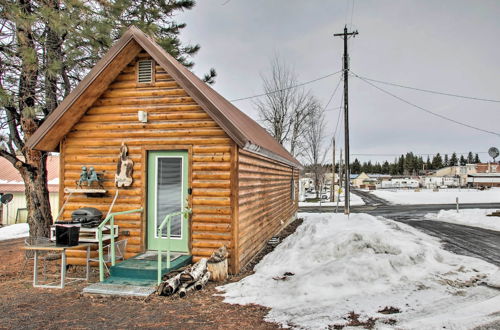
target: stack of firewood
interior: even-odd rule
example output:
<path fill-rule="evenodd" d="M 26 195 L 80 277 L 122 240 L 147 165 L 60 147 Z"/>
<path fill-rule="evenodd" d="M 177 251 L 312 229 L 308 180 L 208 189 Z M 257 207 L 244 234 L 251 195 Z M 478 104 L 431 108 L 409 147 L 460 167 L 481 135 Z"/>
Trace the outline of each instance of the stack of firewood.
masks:
<path fill-rule="evenodd" d="M 164 275 L 160 284 L 157 289 L 157 294 L 160 295 L 169 296 L 178 293 L 180 297 L 185 297 L 190 290 L 201 290 L 206 284 L 210 278 L 211 274 L 207 269 L 207 258 L 203 258 L 193 265 L 176 270 Z"/>

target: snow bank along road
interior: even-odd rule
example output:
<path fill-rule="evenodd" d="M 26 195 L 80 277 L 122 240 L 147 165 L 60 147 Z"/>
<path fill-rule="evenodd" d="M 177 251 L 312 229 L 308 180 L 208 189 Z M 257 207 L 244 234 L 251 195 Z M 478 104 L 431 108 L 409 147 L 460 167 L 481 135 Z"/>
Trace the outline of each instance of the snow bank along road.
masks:
<path fill-rule="evenodd" d="M 349 323 L 348 315 L 352 310 L 359 315 L 359 320 L 365 322 L 371 318 L 372 325 L 377 329 L 470 329 L 500 321 L 500 297 L 498 289 L 489 286 L 500 286 L 499 267 L 478 259 L 454 254 L 443 249 L 438 239 L 402 223 L 365 214 L 353 214 L 349 217 L 342 214 L 309 214 L 301 214 L 305 222 L 255 266 L 255 273 L 239 281 L 218 288 L 228 303 L 247 304 L 254 303 L 272 308 L 265 319 L 295 328 L 323 329 L 340 327 Z M 395 311 L 389 314 L 383 312 L 388 310 Z"/>

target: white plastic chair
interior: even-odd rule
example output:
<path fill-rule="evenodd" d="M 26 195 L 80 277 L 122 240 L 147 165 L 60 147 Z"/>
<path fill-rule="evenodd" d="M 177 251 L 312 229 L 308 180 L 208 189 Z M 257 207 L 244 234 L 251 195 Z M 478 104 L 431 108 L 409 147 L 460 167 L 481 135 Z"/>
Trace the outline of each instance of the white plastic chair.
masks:
<path fill-rule="evenodd" d="M 128 239 L 127 241 L 126 239 L 124 240 L 115 241 L 115 260 L 125 260 L 125 253 Z M 109 244 L 103 247 L 103 255 L 104 265 L 107 273 L 109 274 L 109 269 L 107 265 L 107 264 L 112 262 L 111 249 L 111 244 Z M 95 257 L 97 258 L 89 258 L 89 261 L 94 262 L 99 262 L 99 256 Z"/>

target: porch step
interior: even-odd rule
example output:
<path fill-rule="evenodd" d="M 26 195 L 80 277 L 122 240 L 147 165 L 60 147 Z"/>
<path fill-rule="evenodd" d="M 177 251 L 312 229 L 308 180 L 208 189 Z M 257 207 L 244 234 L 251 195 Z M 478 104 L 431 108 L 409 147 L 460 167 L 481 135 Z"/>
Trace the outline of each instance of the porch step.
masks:
<path fill-rule="evenodd" d="M 110 276 L 102 282 L 92 284 L 83 289 L 83 293 L 90 294 L 128 296 L 147 297 L 156 290 L 157 282 L 157 255 L 156 251 L 150 251 L 141 254 L 110 267 Z M 166 255 L 162 255 L 162 275 L 176 269 L 180 268 L 191 263 L 192 259 L 191 255 L 171 254 L 171 268 L 166 268 Z"/>
<path fill-rule="evenodd" d="M 101 282 L 92 284 L 89 286 L 83 289 L 83 293 L 90 294 L 107 295 L 124 296 L 147 297 L 156 291 L 156 283 L 147 285 L 143 282 L 134 283 L 127 279 L 123 279 L 123 283 L 119 283 L 118 279 L 115 278 L 116 283 Z"/>
<path fill-rule="evenodd" d="M 109 280 L 116 277 L 119 278 L 126 278 L 132 280 L 157 281 L 157 253 L 151 251 L 126 260 L 111 267 Z M 171 267 L 167 269 L 166 262 L 166 255 L 162 254 L 162 275 L 176 269 L 180 268 L 191 263 L 193 257 L 189 255 L 173 254 L 171 257 Z"/>

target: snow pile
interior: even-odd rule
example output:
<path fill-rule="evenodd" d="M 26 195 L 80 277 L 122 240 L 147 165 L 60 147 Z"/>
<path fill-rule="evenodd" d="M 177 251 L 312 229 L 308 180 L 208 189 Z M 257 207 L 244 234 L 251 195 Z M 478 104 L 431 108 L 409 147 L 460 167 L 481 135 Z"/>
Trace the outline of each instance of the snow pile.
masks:
<path fill-rule="evenodd" d="M 457 196 L 459 199 L 459 203 L 493 203 L 500 202 L 500 188 L 492 188 L 488 190 L 482 191 L 475 189 L 442 189 L 438 191 L 434 191 L 430 189 L 421 189 L 420 191 L 410 190 L 381 190 L 369 191 L 373 194 L 394 204 L 404 204 L 408 205 L 419 204 L 455 204 Z"/>
<path fill-rule="evenodd" d="M 500 309 L 500 296 L 487 303 L 481 309 L 459 316 L 426 319 L 429 317 L 455 311 L 459 306 L 469 307 L 498 295 L 497 291 L 483 286 L 479 287 L 477 283 L 497 271 L 497 267 L 477 259 L 452 254 L 442 249 L 437 240 L 406 225 L 364 214 L 353 214 L 349 217 L 338 214 L 303 214 L 305 222 L 255 267 L 255 273 L 238 282 L 219 287 L 226 302 L 240 304 L 258 304 L 272 308 L 266 319 L 286 326 L 312 328 L 325 328 L 337 324 L 346 324 L 345 316 L 352 311 L 361 315 L 359 320 L 365 320 L 370 317 L 378 318 L 377 326 L 387 326 L 388 319 L 397 320 L 397 325 L 406 328 L 424 328 L 453 325 L 476 324 L 493 319 L 489 314 Z M 386 307 L 400 308 L 401 313 L 387 315 L 377 312 Z"/>
<path fill-rule="evenodd" d="M 29 227 L 27 223 L 21 223 L 19 224 L 15 224 L 3 227 L 0 227 L 0 241 L 5 240 L 29 236 Z"/>
<path fill-rule="evenodd" d="M 487 229 L 500 231 L 500 217 L 490 217 L 486 215 L 490 214 L 496 210 L 478 209 L 463 209 L 458 211 L 458 214 L 456 210 L 441 210 L 437 213 L 429 213 L 424 217 L 429 220 L 434 220 L 448 222 L 457 224 L 483 228 Z"/>

